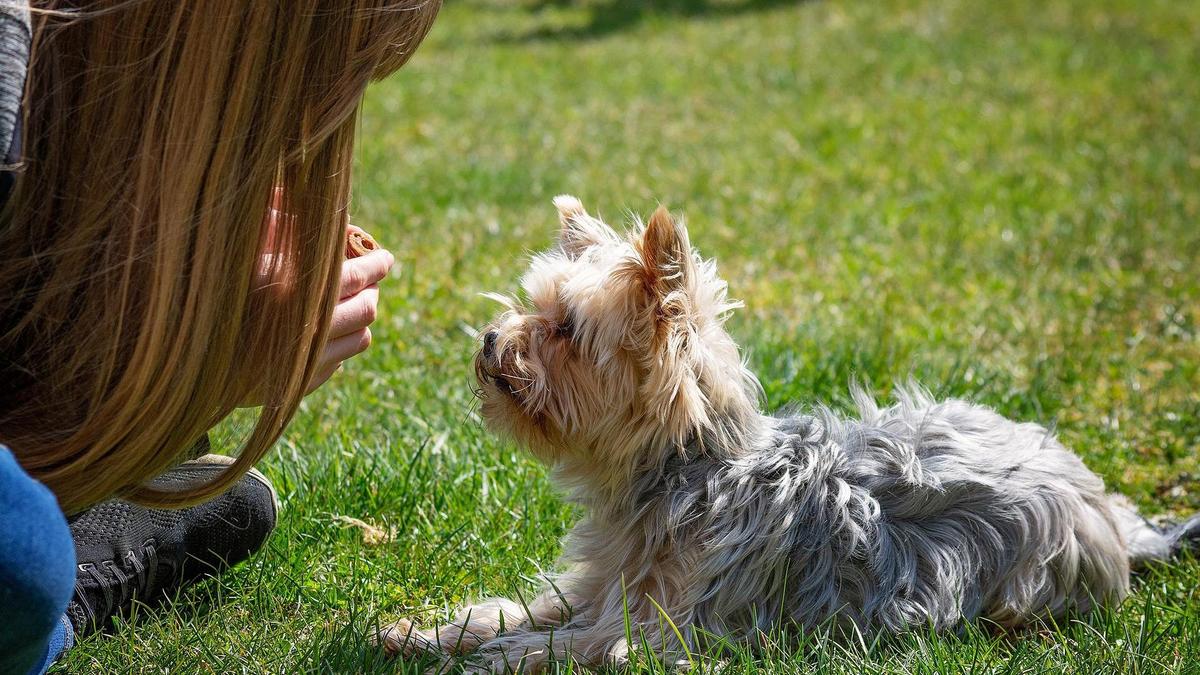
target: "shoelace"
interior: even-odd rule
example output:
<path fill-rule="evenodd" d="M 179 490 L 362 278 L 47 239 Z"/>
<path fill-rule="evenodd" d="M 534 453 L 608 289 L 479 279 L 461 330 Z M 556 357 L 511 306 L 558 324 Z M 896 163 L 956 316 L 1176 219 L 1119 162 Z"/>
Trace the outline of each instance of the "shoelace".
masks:
<path fill-rule="evenodd" d="M 143 544 L 143 549 L 147 562 L 143 564 L 131 549 L 126 556 L 126 562 L 134 568 L 137 582 L 136 588 L 145 589 L 152 588 L 157 575 L 157 556 L 156 545 L 152 539 Z"/>
<path fill-rule="evenodd" d="M 75 596 L 84 607 L 92 620 L 99 620 L 110 615 L 140 590 L 151 588 L 157 576 L 158 560 L 155 540 L 151 539 L 143 543 L 142 549 L 146 559 L 146 564 L 140 561 L 133 550 L 128 550 L 124 561 L 135 570 L 132 575 L 128 575 L 117 566 L 114 560 L 105 560 L 98 563 L 112 576 L 108 577 L 97 570 L 97 565 L 92 563 L 79 564 L 79 569 L 90 577 L 104 595 L 104 606 L 101 611 L 96 613 L 78 579 L 75 588 Z M 119 592 L 113 593 L 113 579 Z"/>

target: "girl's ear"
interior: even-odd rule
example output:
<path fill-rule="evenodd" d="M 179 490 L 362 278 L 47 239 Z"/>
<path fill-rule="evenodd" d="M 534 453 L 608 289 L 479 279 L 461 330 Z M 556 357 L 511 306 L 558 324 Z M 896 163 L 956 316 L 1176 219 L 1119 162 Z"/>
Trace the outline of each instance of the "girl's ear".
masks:
<path fill-rule="evenodd" d="M 560 195 L 554 198 L 553 202 L 559 213 L 560 225 L 559 246 L 568 257 L 574 259 L 590 246 L 607 241 L 616 240 L 616 234 L 600 220 L 589 215 L 578 198 L 570 195 Z"/>

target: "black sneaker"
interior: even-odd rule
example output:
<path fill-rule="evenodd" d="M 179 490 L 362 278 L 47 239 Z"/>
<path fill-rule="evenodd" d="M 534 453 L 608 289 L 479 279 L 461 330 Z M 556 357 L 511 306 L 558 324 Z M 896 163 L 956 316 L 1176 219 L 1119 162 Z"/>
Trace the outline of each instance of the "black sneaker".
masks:
<path fill-rule="evenodd" d="M 79 638 L 110 627 L 113 617 L 127 614 L 136 602 L 147 605 L 156 604 L 178 591 L 244 560 L 261 547 L 275 525 L 278 508 L 277 496 L 271 484 L 259 471 L 251 469 L 232 489 L 208 502 L 182 510 L 154 509 L 119 500 L 106 501 L 74 517 L 69 523 L 76 547 L 77 577 L 74 595 L 66 611 Z M 182 464 L 153 481 L 161 486 L 206 480 L 229 465 L 234 458 L 209 454 Z"/>

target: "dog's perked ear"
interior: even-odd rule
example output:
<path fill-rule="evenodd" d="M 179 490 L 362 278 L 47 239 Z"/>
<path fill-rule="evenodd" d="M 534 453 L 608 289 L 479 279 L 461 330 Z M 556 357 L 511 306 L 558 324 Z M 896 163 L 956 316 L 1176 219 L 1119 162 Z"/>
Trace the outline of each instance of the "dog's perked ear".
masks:
<path fill-rule="evenodd" d="M 648 288 L 664 301 L 673 291 L 685 291 L 693 271 L 694 263 L 687 232 L 684 226 L 673 218 L 665 207 L 659 206 L 646 223 L 642 236 L 640 247 Z"/>
<path fill-rule="evenodd" d="M 707 398 L 700 387 L 704 367 L 697 352 L 700 330 L 692 290 L 697 270 L 686 229 L 661 205 L 647 221 L 638 244 L 652 319 L 645 325 L 651 334 L 642 344 L 651 345 L 647 357 L 647 377 L 643 384 L 643 393 L 659 416 L 672 441 L 681 445 L 694 432 L 708 423 Z"/>
<path fill-rule="evenodd" d="M 568 257 L 574 259 L 590 246 L 617 239 L 615 233 L 600 220 L 588 214 L 578 198 L 570 195 L 560 195 L 554 198 L 553 202 L 559 214 L 560 224 L 559 246 Z"/>

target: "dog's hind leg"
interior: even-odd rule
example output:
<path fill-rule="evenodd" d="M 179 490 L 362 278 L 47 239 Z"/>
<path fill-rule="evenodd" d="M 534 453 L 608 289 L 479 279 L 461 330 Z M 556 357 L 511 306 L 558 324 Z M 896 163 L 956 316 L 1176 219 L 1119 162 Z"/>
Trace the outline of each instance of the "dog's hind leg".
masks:
<path fill-rule="evenodd" d="M 1128 498 L 1118 494 L 1112 494 L 1108 498 L 1110 508 L 1125 544 L 1131 566 L 1137 568 L 1152 560 L 1162 560 L 1171 557 L 1177 550 L 1175 541 L 1171 537 L 1171 532 L 1162 530 L 1156 527 L 1139 514 Z M 1191 538 L 1200 537 L 1200 523 L 1187 522 L 1182 527 L 1192 523 L 1197 531 Z M 1181 531 L 1175 539 L 1183 538 L 1185 534 Z"/>
<path fill-rule="evenodd" d="M 1169 543 L 1171 557 L 1176 556 L 1186 549 L 1192 549 L 1200 547 L 1200 515 L 1194 515 L 1182 523 L 1165 528 L 1162 533 Z"/>

